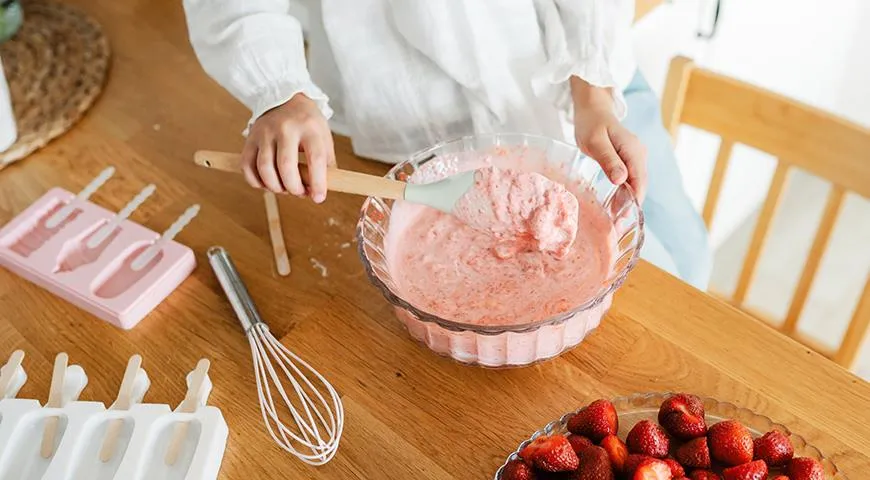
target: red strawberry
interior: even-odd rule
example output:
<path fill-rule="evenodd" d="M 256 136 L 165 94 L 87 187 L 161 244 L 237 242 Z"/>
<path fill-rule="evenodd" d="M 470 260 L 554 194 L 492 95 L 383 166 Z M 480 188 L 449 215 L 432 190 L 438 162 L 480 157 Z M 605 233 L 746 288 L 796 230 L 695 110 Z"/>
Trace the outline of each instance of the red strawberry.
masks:
<path fill-rule="evenodd" d="M 753 440 L 750 433 L 743 425 L 733 419 L 715 424 L 708 430 L 708 442 L 712 458 L 728 466 L 735 466 L 750 462 L 753 458 Z"/>
<path fill-rule="evenodd" d="M 670 469 L 666 463 L 658 459 L 652 458 L 648 458 L 640 464 L 632 477 L 632 480 L 671 480 L 673 477 Z"/>
<path fill-rule="evenodd" d="M 605 437 L 609 435 L 616 435 L 618 428 L 618 418 L 617 413 L 612 403 L 607 400 L 601 399 L 593 402 L 569 419 L 567 427 L 570 432 L 588 437 L 594 442 L 599 442 Z"/>
<path fill-rule="evenodd" d="M 579 460 L 570 443 L 566 437 L 562 435 L 553 435 L 551 436 L 542 436 L 535 439 L 527 446 L 520 451 L 520 457 L 526 461 L 531 463 L 538 469 L 550 472 L 555 472 L 576 470 L 579 464 Z"/>
<path fill-rule="evenodd" d="M 626 445 L 615 435 L 609 435 L 602 440 L 600 446 L 607 452 L 611 465 L 616 472 L 622 472 L 624 469 L 626 459 L 629 454 Z"/>
<path fill-rule="evenodd" d="M 788 437 L 783 433 L 776 431 L 771 431 L 761 437 L 754 440 L 754 458 L 765 461 L 770 466 L 784 466 L 790 461 L 794 453 L 794 449 Z"/>
<path fill-rule="evenodd" d="M 626 443 L 630 452 L 637 453 L 657 458 L 663 458 L 667 456 L 669 451 L 669 440 L 663 429 L 658 425 L 648 420 L 642 420 L 636 424 L 628 434 Z"/>
<path fill-rule="evenodd" d="M 779 475 L 777 476 L 772 478 L 772 480 L 789 480 L 789 478 L 787 476 L 783 475 Z"/>
<path fill-rule="evenodd" d="M 722 480 L 720 476 L 712 471 L 706 470 L 696 470 L 691 473 L 690 478 L 692 480 Z"/>
<path fill-rule="evenodd" d="M 711 467 L 711 458 L 707 438 L 701 437 L 690 441 L 678 447 L 675 453 L 676 460 L 685 467 L 694 468 L 700 468 L 705 469 Z"/>
<path fill-rule="evenodd" d="M 527 464 L 524 461 L 517 459 L 509 461 L 503 470 L 501 475 L 500 480 L 536 480 L 537 477 L 532 467 Z"/>
<path fill-rule="evenodd" d="M 567 437 L 573 449 L 578 456 L 581 451 L 588 447 L 594 446 L 594 443 L 586 437 L 579 435 L 567 435 Z"/>
<path fill-rule="evenodd" d="M 723 472 L 724 480 L 767 480 L 768 474 L 768 468 L 766 463 L 760 459 L 755 461 L 734 467 L 724 469 Z"/>
<path fill-rule="evenodd" d="M 669 398 L 662 403 L 658 415 L 658 421 L 666 431 L 678 439 L 685 440 L 704 436 L 707 431 L 704 406 L 701 400 L 696 396 L 688 394 L 678 394 Z"/>
<path fill-rule="evenodd" d="M 625 459 L 623 472 L 625 477 L 629 478 L 632 476 L 639 466 L 642 463 L 646 460 L 652 458 L 645 455 L 633 454 L 629 454 Z"/>
<path fill-rule="evenodd" d="M 575 478 L 578 480 L 614 480 L 614 475 L 609 458 L 608 454 L 603 448 L 593 446 L 582 451 L 580 457 L 580 465 Z"/>
<path fill-rule="evenodd" d="M 824 480 L 825 476 L 823 467 L 817 460 L 804 457 L 796 457 L 791 460 L 788 465 L 787 470 L 788 475 L 791 480 Z"/>
<path fill-rule="evenodd" d="M 551 472 L 537 471 L 537 480 L 577 480 L 577 471 L 565 472 Z"/>
<path fill-rule="evenodd" d="M 682 465 L 675 460 L 670 458 L 662 459 L 669 467 L 674 478 L 684 477 L 686 473 Z"/>

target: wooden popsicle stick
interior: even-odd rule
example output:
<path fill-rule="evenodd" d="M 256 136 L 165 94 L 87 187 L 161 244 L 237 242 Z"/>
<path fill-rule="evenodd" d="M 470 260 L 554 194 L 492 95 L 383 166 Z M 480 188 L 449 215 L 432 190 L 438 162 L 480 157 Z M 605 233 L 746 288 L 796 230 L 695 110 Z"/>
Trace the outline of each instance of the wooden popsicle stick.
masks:
<path fill-rule="evenodd" d="M 121 211 L 117 214 L 90 237 L 85 246 L 90 249 L 95 249 L 119 226 L 157 190 L 155 184 L 149 184 L 124 206 Z"/>
<path fill-rule="evenodd" d="M 153 243 L 133 259 L 129 267 L 136 272 L 143 268 L 198 215 L 200 208 L 200 204 L 195 204 L 190 207 L 162 234 L 160 238 Z"/>
<path fill-rule="evenodd" d="M 7 362 L 0 370 L 0 398 L 5 397 L 7 389 L 15 377 L 18 368 L 21 364 L 25 355 L 22 350 L 15 350 L 12 354 Z"/>
<path fill-rule="evenodd" d="M 181 403 L 176 411 L 182 413 L 194 413 L 197 409 L 199 400 L 199 396 L 210 365 L 209 359 L 201 359 L 198 363 L 193 373 L 192 379 L 185 398 Z M 165 463 L 170 466 L 174 465 L 180 456 L 184 440 L 186 439 L 189 425 L 188 421 L 177 422 L 174 430 L 165 457 Z"/>
<path fill-rule="evenodd" d="M 327 187 L 331 191 L 400 200 L 405 198 L 405 189 L 407 184 L 403 182 L 373 175 L 331 167 L 327 169 Z M 197 165 L 218 170 L 235 173 L 242 173 L 240 155 L 226 152 L 198 151 L 194 153 L 194 161 Z M 301 165 L 306 164 L 300 152 L 299 161 Z"/>
<path fill-rule="evenodd" d="M 47 229 L 53 229 L 62 223 L 65 219 L 71 215 L 76 207 L 81 203 L 89 199 L 92 194 L 104 184 L 114 175 L 115 169 L 112 165 L 105 169 L 87 185 L 70 201 L 46 220 L 45 225 Z"/>
<path fill-rule="evenodd" d="M 68 361 L 68 355 L 62 352 L 57 355 L 55 361 L 52 380 L 48 400 L 44 408 L 59 408 L 63 406 L 63 396 L 64 382 Z M 46 459 L 52 456 L 59 423 L 59 416 L 53 416 L 46 419 L 41 446 L 41 456 Z"/>
<path fill-rule="evenodd" d="M 126 370 L 119 389 L 118 397 L 114 403 L 110 408 L 112 410 L 128 410 L 132 405 L 132 396 L 136 378 L 141 366 L 142 360 L 141 355 L 133 355 L 128 362 Z M 124 419 L 118 418 L 113 420 L 109 423 L 99 455 L 101 462 L 105 463 L 109 461 L 114 455 L 118 438 L 124 425 Z"/>
<path fill-rule="evenodd" d="M 273 252 L 278 273 L 282 276 L 288 276 L 291 272 L 291 267 L 284 239 L 283 234 L 278 207 L 277 199 L 274 193 L 270 192 L 265 192 L 264 197 L 266 212 Z"/>

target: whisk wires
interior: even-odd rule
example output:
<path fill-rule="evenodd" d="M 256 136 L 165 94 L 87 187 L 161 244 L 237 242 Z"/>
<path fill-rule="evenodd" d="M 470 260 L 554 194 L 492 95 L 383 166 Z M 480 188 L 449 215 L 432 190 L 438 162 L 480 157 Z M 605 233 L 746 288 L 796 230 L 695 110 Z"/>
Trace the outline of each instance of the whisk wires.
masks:
<path fill-rule="evenodd" d="M 274 338 L 265 323 L 259 323 L 252 326 L 248 336 L 253 358 L 254 370 L 264 423 L 273 439 L 279 446 L 308 464 L 318 466 L 328 463 L 337 452 L 343 427 L 344 417 L 343 405 L 336 390 L 320 373 Z M 297 428 L 290 428 L 280 417 L 282 406 L 276 404 L 276 396 L 283 401 Z M 329 396 L 329 401 L 314 384 L 309 377 L 315 377 Z M 284 384 L 289 384 L 297 397 L 297 402 L 293 402 L 285 389 Z"/>

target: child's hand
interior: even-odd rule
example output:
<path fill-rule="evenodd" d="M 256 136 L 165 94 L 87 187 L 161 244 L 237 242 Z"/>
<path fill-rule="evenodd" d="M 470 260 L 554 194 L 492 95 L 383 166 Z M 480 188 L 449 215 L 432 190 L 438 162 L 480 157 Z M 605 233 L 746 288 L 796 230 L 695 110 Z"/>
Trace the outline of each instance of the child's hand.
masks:
<path fill-rule="evenodd" d="M 327 191 L 327 166 L 335 165 L 335 154 L 331 132 L 327 121 L 313 100 L 301 94 L 297 94 L 287 102 L 267 112 L 254 122 L 242 152 L 242 166 L 247 183 L 256 188 L 264 188 L 279 194 L 287 192 L 300 197 L 307 195 L 319 204 L 325 200 Z M 307 158 L 308 174 L 304 180 L 299 170 L 298 151 L 304 151 Z"/>
<path fill-rule="evenodd" d="M 597 161 L 613 183 L 619 185 L 626 182 L 631 186 L 640 203 L 645 195 L 647 180 L 646 162 L 647 154 L 646 149 L 636 136 L 623 126 L 614 115 L 611 94 L 605 89 L 594 87 L 576 77 L 572 77 L 571 84 L 575 107 L 575 135 L 577 143 L 583 153 Z"/>

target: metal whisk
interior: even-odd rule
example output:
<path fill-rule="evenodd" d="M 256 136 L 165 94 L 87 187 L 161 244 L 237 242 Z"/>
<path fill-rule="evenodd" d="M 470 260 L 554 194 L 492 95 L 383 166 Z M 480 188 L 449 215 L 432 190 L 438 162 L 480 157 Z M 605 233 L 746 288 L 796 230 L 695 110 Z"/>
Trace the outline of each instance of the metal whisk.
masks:
<path fill-rule="evenodd" d="M 320 373 L 278 341 L 261 318 L 228 253 L 221 247 L 211 247 L 207 253 L 211 265 L 248 338 L 251 349 L 262 415 L 267 429 L 277 444 L 306 463 L 314 466 L 327 464 L 337 452 L 344 422 L 344 412 L 341 400 L 335 389 Z M 282 412 L 289 413 L 296 425 L 296 429 L 290 428 L 279 417 Z M 296 401 L 291 401 L 285 388 L 288 383 L 297 396 Z"/>

